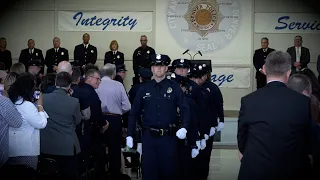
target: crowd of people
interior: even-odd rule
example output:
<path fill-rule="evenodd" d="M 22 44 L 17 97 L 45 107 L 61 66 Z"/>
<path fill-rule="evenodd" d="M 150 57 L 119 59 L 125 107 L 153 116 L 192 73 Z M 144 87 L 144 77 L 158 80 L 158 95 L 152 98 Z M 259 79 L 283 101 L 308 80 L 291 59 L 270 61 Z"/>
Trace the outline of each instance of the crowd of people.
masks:
<path fill-rule="evenodd" d="M 12 65 L 5 60 L 0 58 L 3 65 L 1 71 L 1 112 L 2 116 L 0 130 L 5 135 L 0 142 L 2 147 L 1 152 L 1 174 L 6 176 L 25 175 L 16 171 L 27 167 L 30 176 L 39 178 L 39 174 L 46 174 L 45 179 L 80 179 L 83 169 L 93 168 L 95 172 L 95 179 L 130 179 L 124 168 L 129 164 L 142 164 L 142 179 L 206 179 L 209 174 L 209 166 L 213 140 L 216 131 L 221 131 L 224 127 L 223 98 L 218 86 L 210 81 L 211 64 L 194 64 L 186 59 L 177 59 L 171 62 L 170 56 L 162 54 L 156 54 L 154 50 L 147 45 L 147 36 L 140 36 L 141 47 L 135 50 L 133 57 L 133 68 L 135 73 L 132 89 L 127 93 L 122 81 L 126 78 L 126 68 L 124 64 L 124 54 L 118 51 L 118 44 L 115 40 L 110 43 L 110 51 L 105 54 L 105 65 L 100 69 L 95 65 L 97 49 L 89 43 L 90 35 L 83 34 L 83 44 L 75 46 L 75 59 L 72 63 L 68 61 L 68 51 L 60 46 L 59 38 L 54 38 L 53 42 L 54 48 L 48 50 L 45 59 L 41 58 L 42 54 L 41 50 L 34 48 L 34 41 L 30 38 L 27 50 L 22 50 L 18 63 Z M 130 160 L 124 157 L 124 152 L 134 149 L 139 156 Z M 48 163 L 55 165 L 50 167 L 48 172 Z M 133 172 L 138 170 L 132 167 Z M 5 41 L 1 39 L 1 45 Z"/>

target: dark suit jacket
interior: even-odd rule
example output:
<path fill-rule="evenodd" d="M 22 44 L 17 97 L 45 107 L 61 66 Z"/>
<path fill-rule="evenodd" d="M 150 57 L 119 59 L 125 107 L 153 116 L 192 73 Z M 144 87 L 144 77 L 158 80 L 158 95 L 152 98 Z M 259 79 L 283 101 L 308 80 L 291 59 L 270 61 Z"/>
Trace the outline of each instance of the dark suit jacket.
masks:
<path fill-rule="evenodd" d="M 301 48 L 301 55 L 300 59 L 301 69 L 305 68 L 310 61 L 310 53 L 308 48 L 302 47 Z M 292 63 L 292 71 L 295 72 L 296 72 L 296 69 L 293 64 L 294 64 L 295 61 L 296 63 L 296 50 L 294 46 L 292 47 L 291 47 L 287 49 L 287 53 L 289 53 L 291 57 Z"/>
<path fill-rule="evenodd" d="M 237 133 L 239 151 L 243 154 L 238 180 L 242 180 L 257 179 L 261 180 L 300 179 L 307 179 L 302 175 L 308 175 L 311 168 L 308 156 L 311 148 L 311 126 L 313 122 L 310 115 L 310 98 L 309 98 L 286 87 L 286 85 L 280 82 L 270 82 L 264 87 L 246 96 L 241 99 L 241 105 L 238 122 L 238 135 Z"/>
<path fill-rule="evenodd" d="M 105 55 L 104 64 L 111 63 L 111 64 L 115 64 L 116 66 L 123 65 L 124 63 L 124 54 L 122 52 L 116 51 L 118 52 L 114 55 L 113 56 L 113 51 L 109 51 L 105 53 Z"/>
<path fill-rule="evenodd" d="M 272 53 L 270 52 L 275 51 L 275 49 L 269 48 L 268 47 L 267 52 L 264 52 L 262 48 L 255 50 L 255 52 L 253 58 L 253 63 L 256 70 L 257 71 L 256 75 L 256 77 L 258 73 L 262 74 L 259 71 L 260 67 L 261 69 L 265 63 L 265 60 L 269 53 Z"/>
<path fill-rule="evenodd" d="M 70 156 L 74 155 L 74 149 L 76 150 L 76 154 L 80 152 L 80 145 L 75 131 L 76 125 L 78 125 L 81 121 L 80 107 L 79 100 L 75 98 L 68 95 L 67 92 L 61 89 L 56 89 L 51 93 L 43 94 L 43 106 L 49 117 L 48 122 L 46 128 L 40 131 L 41 135 L 41 144 L 40 142 L 41 149 L 41 153 L 53 155 L 57 155 Z"/>
<path fill-rule="evenodd" d="M 150 67 L 151 60 L 150 56 L 156 54 L 154 49 L 151 47 L 147 46 L 144 48 L 141 46 L 134 51 L 133 56 L 133 66 L 134 74 L 137 75 L 138 73 L 138 69 L 141 68 L 146 68 L 150 69 L 151 65 Z"/>
<path fill-rule="evenodd" d="M 78 44 L 80 45 L 75 46 L 74 53 L 74 63 L 73 65 L 77 66 L 81 66 L 86 65 L 90 63 L 95 64 L 97 59 L 97 48 L 91 44 L 90 43 L 86 49 L 83 44 Z"/>
<path fill-rule="evenodd" d="M 28 69 L 28 62 L 34 60 L 41 60 L 41 69 L 40 74 L 44 74 L 44 59 L 43 55 L 42 50 L 35 48 L 34 47 L 34 52 L 32 54 L 29 52 L 29 48 L 28 48 L 21 50 L 21 52 L 19 58 L 19 62 L 24 64 L 26 68 L 26 73 Z"/>
<path fill-rule="evenodd" d="M 47 67 L 47 73 L 53 73 L 53 66 L 58 66 L 58 64 L 62 61 L 69 61 L 69 57 L 68 50 L 60 47 L 58 52 L 56 53 L 54 48 L 47 50 L 45 60 L 45 64 Z"/>

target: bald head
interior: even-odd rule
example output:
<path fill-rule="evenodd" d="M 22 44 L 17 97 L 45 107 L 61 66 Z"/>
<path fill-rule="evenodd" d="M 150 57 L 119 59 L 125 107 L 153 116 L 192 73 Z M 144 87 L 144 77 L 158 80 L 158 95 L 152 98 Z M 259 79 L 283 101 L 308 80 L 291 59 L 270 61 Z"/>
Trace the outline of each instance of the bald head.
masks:
<path fill-rule="evenodd" d="M 67 61 L 63 61 L 59 63 L 58 66 L 57 73 L 64 72 L 68 72 L 71 76 L 72 72 L 72 65 Z"/>

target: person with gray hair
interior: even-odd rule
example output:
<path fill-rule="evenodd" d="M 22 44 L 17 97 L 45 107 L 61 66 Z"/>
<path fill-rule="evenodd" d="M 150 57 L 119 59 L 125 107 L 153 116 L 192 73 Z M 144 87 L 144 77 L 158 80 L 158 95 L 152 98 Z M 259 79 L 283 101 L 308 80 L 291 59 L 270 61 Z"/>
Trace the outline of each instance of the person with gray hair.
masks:
<path fill-rule="evenodd" d="M 311 147 L 315 147 L 311 153 L 314 159 L 313 163 L 318 163 L 319 152 L 318 145 L 319 139 L 313 137 L 314 133 L 315 122 L 310 118 L 310 98 L 286 87 L 291 71 L 291 58 L 289 54 L 281 51 L 273 51 L 267 56 L 265 64 L 262 71 L 266 74 L 267 82 L 266 86 L 246 96 L 242 97 L 238 120 L 238 130 L 237 137 L 241 160 L 241 165 L 238 177 L 238 180 L 257 179 L 263 180 L 272 179 L 288 179 L 292 180 L 305 179 L 310 179 L 311 163 L 310 164 L 309 154 Z"/>
<path fill-rule="evenodd" d="M 53 40 L 53 48 L 47 50 L 45 58 L 45 64 L 47 67 L 47 73 L 51 73 L 56 72 L 58 68 L 58 64 L 62 61 L 69 61 L 69 54 L 67 49 L 60 47 L 60 39 L 57 37 L 56 36 Z"/>
<path fill-rule="evenodd" d="M 102 112 L 105 120 L 106 118 L 110 124 L 109 128 L 106 135 L 107 140 L 108 144 L 108 151 L 110 159 L 110 171 L 111 179 L 120 179 L 121 175 L 120 168 L 121 170 L 121 158 L 122 150 L 121 152 L 122 138 L 122 120 L 121 116 L 127 112 L 131 109 L 131 105 L 124 87 L 120 82 L 113 80 L 116 74 L 116 66 L 113 64 L 107 63 L 100 71 L 102 78 L 101 82 L 99 86 L 96 90 L 97 93 L 101 102 Z"/>

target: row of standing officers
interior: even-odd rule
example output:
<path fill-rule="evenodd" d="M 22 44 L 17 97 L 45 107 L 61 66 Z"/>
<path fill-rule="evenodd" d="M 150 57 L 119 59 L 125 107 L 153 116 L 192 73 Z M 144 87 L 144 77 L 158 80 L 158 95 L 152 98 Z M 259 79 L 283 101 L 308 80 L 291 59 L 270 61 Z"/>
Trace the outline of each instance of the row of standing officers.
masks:
<path fill-rule="evenodd" d="M 37 61 L 41 65 L 41 69 L 40 74 L 44 75 L 44 66 L 47 66 L 47 73 L 52 73 L 56 71 L 58 64 L 62 61 L 69 61 L 69 52 L 66 48 L 60 47 L 60 40 L 57 36 L 53 40 L 53 48 L 47 50 L 45 56 L 43 54 L 41 49 L 35 48 L 35 42 L 32 38 L 28 40 L 28 48 L 22 50 L 19 57 L 19 62 L 23 63 L 28 70 L 29 64 L 33 64 L 29 61 Z M 83 36 L 83 43 L 75 46 L 74 51 L 74 61 L 71 63 L 75 66 L 81 67 L 82 75 L 83 73 L 83 67 L 90 63 L 91 64 L 95 64 L 97 60 L 97 48 L 90 43 L 90 35 L 86 33 Z M 133 70 L 135 74 L 135 82 L 138 78 L 137 73 L 138 68 L 150 68 L 150 56 L 155 54 L 155 50 L 147 45 L 148 40 L 146 35 L 141 35 L 140 40 L 141 46 L 136 49 L 133 54 Z M 110 51 L 106 52 L 104 59 L 104 64 L 111 63 L 117 66 L 124 65 L 124 54 L 118 50 L 119 46 L 117 41 L 113 40 L 109 45 Z M 12 64 L 12 60 L 11 53 L 6 47 L 7 42 L 5 38 L 0 38 L 0 63 L 3 63 L 4 69 L 9 71 Z"/>
<path fill-rule="evenodd" d="M 151 64 L 151 72 L 147 73 L 148 69 L 140 69 L 137 74 L 153 74 L 153 79 L 140 79 L 141 83 L 134 86 L 129 93 L 129 98 L 132 102 L 132 106 L 129 117 L 126 145 L 131 148 L 137 143 L 142 149 L 142 178 L 145 180 L 153 180 L 164 179 L 168 180 L 185 179 L 195 179 L 199 180 L 206 179 L 209 173 L 209 166 L 213 140 L 214 135 L 216 131 L 221 131 L 224 127 L 223 98 L 218 86 L 211 82 L 208 76 L 211 70 L 206 64 L 191 64 L 190 60 L 182 59 L 177 59 L 172 62 L 173 73 L 168 75 L 168 66 L 172 60 L 166 55 L 156 54 L 150 56 Z"/>

